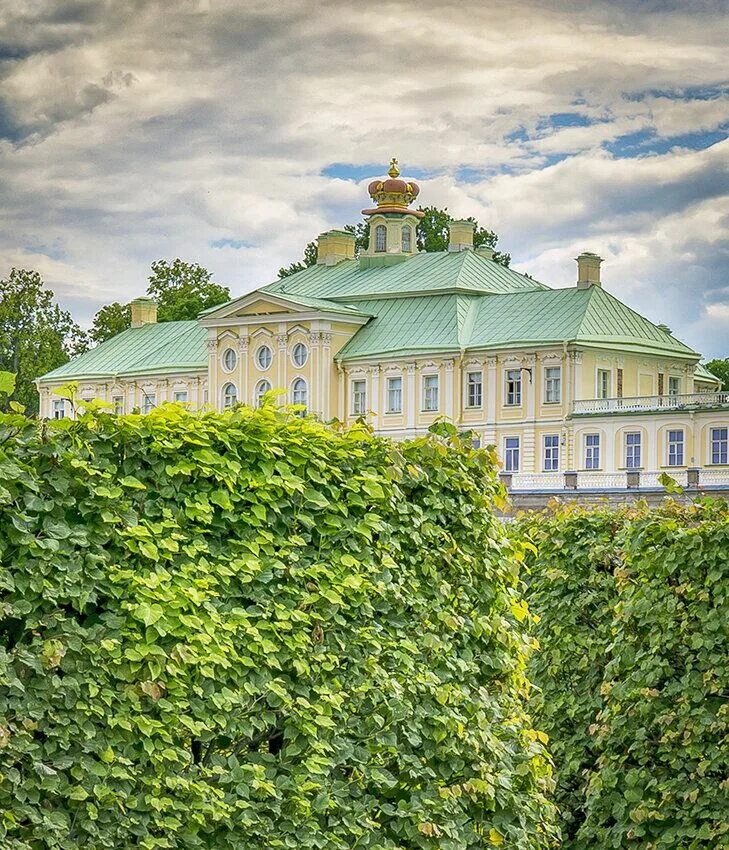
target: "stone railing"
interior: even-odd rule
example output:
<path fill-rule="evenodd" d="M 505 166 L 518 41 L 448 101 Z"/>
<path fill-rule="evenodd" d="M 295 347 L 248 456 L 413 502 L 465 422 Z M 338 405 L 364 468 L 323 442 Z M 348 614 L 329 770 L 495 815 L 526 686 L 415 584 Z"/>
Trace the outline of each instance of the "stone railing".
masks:
<path fill-rule="evenodd" d="M 509 491 L 517 493 L 542 492 L 565 492 L 607 490 L 658 490 L 665 489 L 659 478 L 666 473 L 680 487 L 690 490 L 708 488 L 729 489 L 729 467 L 719 469 L 706 469 L 696 468 L 658 471 L 630 470 L 615 472 L 585 471 L 574 471 L 539 473 L 501 473 L 501 479 Z"/>
<path fill-rule="evenodd" d="M 585 415 L 626 413 L 644 411 L 667 411 L 694 410 L 704 408 L 729 407 L 729 392 L 706 392 L 669 395 L 576 400 L 572 404 L 572 415 Z"/>

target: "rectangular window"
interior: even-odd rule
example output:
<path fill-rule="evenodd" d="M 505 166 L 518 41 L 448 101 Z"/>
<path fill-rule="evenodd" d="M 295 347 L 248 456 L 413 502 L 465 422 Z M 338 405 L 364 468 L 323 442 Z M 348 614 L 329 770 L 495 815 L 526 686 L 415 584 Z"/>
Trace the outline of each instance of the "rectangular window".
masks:
<path fill-rule="evenodd" d="M 505 449 L 504 453 L 505 469 L 506 472 L 518 472 L 520 461 L 520 437 L 506 437 L 504 443 Z"/>
<path fill-rule="evenodd" d="M 712 464 L 727 464 L 729 451 L 729 428 L 723 427 L 711 429 L 711 460 Z"/>
<path fill-rule="evenodd" d="M 626 468 L 631 469 L 641 468 L 641 432 L 630 432 L 625 435 L 625 445 L 626 451 L 625 455 L 626 461 Z"/>
<path fill-rule="evenodd" d="M 437 411 L 439 407 L 439 375 L 425 375 L 423 378 L 423 411 Z"/>
<path fill-rule="evenodd" d="M 146 414 L 150 413 L 152 409 L 156 408 L 156 394 L 152 393 L 143 393 L 143 401 L 141 411 L 142 413 Z"/>
<path fill-rule="evenodd" d="M 611 375 L 610 370 L 598 369 L 597 374 L 597 397 L 603 399 L 610 398 L 610 381 Z"/>
<path fill-rule="evenodd" d="M 65 418 L 65 400 L 54 400 L 52 408 L 52 415 L 54 419 L 61 419 Z"/>
<path fill-rule="evenodd" d="M 367 403 L 366 380 L 354 380 L 352 383 L 352 413 L 355 415 L 364 415 L 367 410 Z"/>
<path fill-rule="evenodd" d="M 669 430 L 667 434 L 668 462 L 668 466 L 682 466 L 684 463 L 684 432 L 681 428 L 676 430 Z"/>
<path fill-rule="evenodd" d="M 561 367 L 547 367 L 545 370 L 545 403 L 561 403 Z"/>
<path fill-rule="evenodd" d="M 114 414 L 118 415 L 122 415 L 124 412 L 124 396 L 112 396 L 112 405 Z"/>
<path fill-rule="evenodd" d="M 517 406 L 521 404 L 521 369 L 510 369 L 506 371 L 506 405 L 513 406 Z"/>
<path fill-rule="evenodd" d="M 483 380 L 481 371 L 467 372 L 467 407 L 472 408 L 478 408 L 482 406 L 482 400 Z"/>
<path fill-rule="evenodd" d="M 680 392 L 680 377 L 676 376 L 669 376 L 668 383 L 668 396 L 677 396 Z"/>
<path fill-rule="evenodd" d="M 387 413 L 402 413 L 402 377 L 391 377 L 387 379 Z"/>
<path fill-rule="evenodd" d="M 600 469 L 600 434 L 587 434 L 585 437 L 585 468 L 588 470 L 596 470 Z"/>
<path fill-rule="evenodd" d="M 543 465 L 544 471 L 559 471 L 559 435 L 545 435 L 543 439 Z"/>
<path fill-rule="evenodd" d="M 178 403 L 188 403 L 188 391 L 174 391 L 174 401 Z"/>

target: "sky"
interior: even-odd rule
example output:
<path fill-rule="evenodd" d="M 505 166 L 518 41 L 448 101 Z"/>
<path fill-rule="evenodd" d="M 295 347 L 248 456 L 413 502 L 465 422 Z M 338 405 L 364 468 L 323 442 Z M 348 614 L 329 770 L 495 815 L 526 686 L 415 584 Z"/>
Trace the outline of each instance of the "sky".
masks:
<path fill-rule="evenodd" d="M 577 1 L 393 0 L 318 2 L 311 0 L 15 0 L 0 7 L 0 277 L 14 267 L 34 268 L 84 327 L 102 304 L 143 295 L 152 261 L 177 257 L 201 263 L 236 296 L 274 280 L 279 267 L 299 258 L 305 244 L 323 230 L 356 222 L 369 202 L 365 186 L 397 156 L 404 176 L 419 180 L 423 205 L 446 206 L 454 218 L 471 215 L 499 234 L 499 249 L 512 253 L 512 266 L 552 286 L 574 286 L 577 254 L 586 249 L 602 255 L 604 288 L 709 357 L 729 355 L 729 0 L 637 0 Z"/>

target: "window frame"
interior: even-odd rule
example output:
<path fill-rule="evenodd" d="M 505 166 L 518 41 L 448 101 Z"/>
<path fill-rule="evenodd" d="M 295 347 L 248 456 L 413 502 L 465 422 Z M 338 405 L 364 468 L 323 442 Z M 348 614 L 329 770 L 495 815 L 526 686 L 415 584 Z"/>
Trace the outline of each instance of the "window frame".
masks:
<path fill-rule="evenodd" d="M 351 399 L 351 415 L 356 416 L 363 416 L 367 414 L 367 382 L 366 378 L 353 378 L 350 385 Z M 358 389 L 356 385 L 362 385 L 363 389 Z"/>
<path fill-rule="evenodd" d="M 386 379 L 386 414 L 401 414 L 403 411 L 403 376 L 388 376 Z M 396 392 L 399 399 L 398 407 L 393 407 L 392 402 L 392 394 Z M 399 382 L 399 387 L 396 389 L 391 386 L 391 382 L 395 382 L 395 381 Z"/>
<path fill-rule="evenodd" d="M 387 250 L 387 229 L 386 225 L 380 223 L 375 226 L 374 243 L 374 253 L 385 253 Z M 383 239 L 379 239 L 381 235 Z"/>
<path fill-rule="evenodd" d="M 257 348 L 255 352 L 254 359 L 257 368 L 264 372 L 269 370 L 273 362 L 273 351 L 270 345 L 266 343 L 261 343 Z M 264 350 L 268 352 L 269 358 L 267 365 L 264 366 L 261 362 L 261 356 Z"/>
<path fill-rule="evenodd" d="M 114 415 L 124 415 L 124 395 L 113 395 L 111 399 L 112 408 Z"/>
<path fill-rule="evenodd" d="M 228 346 L 223 350 L 221 357 L 221 364 L 223 371 L 229 374 L 235 370 L 238 364 L 238 354 L 232 347 Z M 232 357 L 232 366 L 227 363 L 229 355 Z"/>
<path fill-rule="evenodd" d="M 140 409 L 141 413 L 145 415 L 149 414 L 157 405 L 157 393 L 147 393 L 143 391 L 143 400 Z"/>
<path fill-rule="evenodd" d="M 625 431 L 623 440 L 625 469 L 632 470 L 643 468 L 643 433 L 640 431 Z M 629 442 L 630 437 L 638 437 L 637 442 Z M 638 463 L 635 462 L 636 458 L 636 448 Z"/>
<path fill-rule="evenodd" d="M 51 411 L 53 420 L 59 420 L 67 418 L 66 405 L 66 399 L 53 399 Z"/>
<path fill-rule="evenodd" d="M 681 394 L 681 377 L 676 375 L 669 375 L 667 383 L 667 394 L 669 397 L 673 396 L 677 396 Z M 672 384 L 675 388 L 675 392 L 672 388 Z"/>
<path fill-rule="evenodd" d="M 584 466 L 585 470 L 593 471 L 602 469 L 601 460 L 601 436 L 599 432 L 593 432 L 584 434 L 583 446 L 584 454 Z M 587 443 L 590 438 L 597 438 L 597 442 L 591 445 Z"/>
<path fill-rule="evenodd" d="M 410 225 L 404 224 L 401 229 L 401 248 L 403 252 L 408 253 L 412 253 L 412 229 Z M 406 238 L 405 237 L 407 233 L 407 247 L 405 247 Z"/>
<path fill-rule="evenodd" d="M 421 393 L 421 412 L 433 413 L 439 411 L 440 407 L 440 398 L 439 394 L 440 384 L 440 377 L 438 373 L 422 374 Z M 428 382 L 434 380 L 434 385 Z"/>
<path fill-rule="evenodd" d="M 681 467 L 685 465 L 685 453 L 686 433 L 684 428 L 666 428 L 666 465 L 670 467 Z M 672 439 L 672 434 L 680 434 L 680 440 Z M 680 453 L 673 448 L 680 446 Z"/>
<path fill-rule="evenodd" d="M 547 472 L 558 472 L 560 468 L 560 434 L 544 434 L 542 437 L 542 471 Z M 547 445 L 548 440 L 555 441 L 553 445 Z"/>
<path fill-rule="evenodd" d="M 729 427 L 722 425 L 709 428 L 709 463 L 712 465 L 727 465 L 729 462 Z M 723 436 L 716 437 L 715 435 L 723 431 Z M 715 453 L 719 457 L 715 460 Z M 714 446 L 718 446 L 717 450 Z"/>
<path fill-rule="evenodd" d="M 261 378 L 256 383 L 254 390 L 254 407 L 257 409 L 261 407 L 263 396 L 272 389 L 272 383 L 266 378 Z"/>
<path fill-rule="evenodd" d="M 294 366 L 298 368 L 302 368 L 307 363 L 309 354 L 308 348 L 306 344 L 300 341 L 294 344 L 291 351 L 291 361 Z M 299 362 L 296 357 L 297 350 L 303 350 L 304 354 L 303 359 Z"/>
<path fill-rule="evenodd" d="M 504 406 L 511 407 L 520 407 L 522 404 L 522 368 L 508 368 L 504 370 L 505 382 Z M 517 374 L 517 378 L 511 378 L 510 374 Z M 514 384 L 514 388 L 510 388 L 510 384 Z"/>
<path fill-rule="evenodd" d="M 607 399 L 611 398 L 612 382 L 612 370 L 610 369 L 597 368 L 596 373 L 596 399 Z M 602 390 L 602 377 L 605 377 L 606 388 L 604 394 Z"/>
<path fill-rule="evenodd" d="M 234 382 L 228 381 L 221 387 L 221 406 L 223 410 L 231 410 L 239 401 L 238 389 Z M 232 402 L 228 403 L 227 398 L 230 394 L 226 391 L 231 387 L 233 391 L 233 398 Z"/>
<path fill-rule="evenodd" d="M 544 366 L 544 404 L 561 404 L 562 399 L 561 394 L 562 366 L 559 365 L 555 366 Z M 556 385 L 556 398 L 550 398 L 550 383 L 553 390 Z M 556 377 L 548 375 L 551 372 L 557 372 Z"/>
<path fill-rule="evenodd" d="M 483 370 L 466 371 L 466 407 L 469 409 L 479 409 L 483 407 Z M 478 381 L 472 381 L 471 378 L 476 375 L 478 376 Z M 471 397 L 477 395 L 479 399 L 476 401 Z"/>
<path fill-rule="evenodd" d="M 292 404 L 304 406 L 304 410 L 299 413 L 299 415 L 306 415 L 308 408 L 308 384 L 305 378 L 301 376 L 298 376 L 293 379 L 291 386 L 291 392 Z M 297 388 L 297 384 L 303 384 L 303 400 L 297 400 L 297 394 L 301 395 L 302 391 L 301 388 Z"/>
<path fill-rule="evenodd" d="M 177 390 L 173 392 L 173 399 L 176 403 L 187 404 L 189 401 L 189 390 Z M 185 398 L 183 400 L 177 397 L 184 394 Z"/>
<path fill-rule="evenodd" d="M 520 453 L 521 443 L 520 436 L 515 435 L 504 436 L 503 440 L 504 452 L 504 471 L 508 473 L 518 473 L 520 470 Z M 509 440 L 517 442 L 515 446 L 508 446 Z M 514 463 L 514 456 L 516 459 L 516 463 Z"/>

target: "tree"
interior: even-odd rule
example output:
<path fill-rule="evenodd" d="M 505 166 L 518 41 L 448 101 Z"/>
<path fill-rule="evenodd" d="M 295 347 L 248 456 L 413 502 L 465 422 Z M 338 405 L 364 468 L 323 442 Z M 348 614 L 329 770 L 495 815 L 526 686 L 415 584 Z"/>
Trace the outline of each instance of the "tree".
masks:
<path fill-rule="evenodd" d="M 122 304 L 118 302 L 113 303 L 102 307 L 94 317 L 92 328 L 89 334 L 92 341 L 98 344 L 120 333 L 131 326 L 131 308 L 129 304 Z"/>
<path fill-rule="evenodd" d="M 54 292 L 44 288 L 40 274 L 36 271 L 12 268 L 8 278 L 0 281 L 0 371 L 12 372 L 16 377 L 16 388 L 4 401 L 14 400 L 24 405 L 29 412 L 38 412 L 38 395 L 33 379 L 61 365 L 88 347 L 87 337 L 68 312 L 60 308 L 54 301 Z"/>
<path fill-rule="evenodd" d="M 705 365 L 708 370 L 722 381 L 722 391 L 729 391 L 729 358 L 725 358 L 723 359 L 714 359 L 706 363 Z"/>
<path fill-rule="evenodd" d="M 155 299 L 158 305 L 158 318 L 160 322 L 168 321 L 191 320 L 195 319 L 201 311 L 224 303 L 230 299 L 230 292 L 228 288 L 211 281 L 212 274 L 197 263 L 187 263 L 178 258 L 170 262 L 162 259 L 152 263 L 147 295 Z"/>
<path fill-rule="evenodd" d="M 436 252 L 448 251 L 449 229 L 451 218 L 446 208 L 440 209 L 433 206 L 418 208 L 426 214 L 418 223 L 416 230 L 416 241 L 419 251 Z M 279 269 L 278 278 L 284 278 L 315 264 L 317 257 L 316 241 L 307 243 L 302 261 L 292 263 L 288 266 Z M 369 221 L 362 221 L 354 225 L 345 225 L 344 229 L 355 235 L 355 252 L 357 255 L 369 245 Z M 474 216 L 467 219 L 474 222 L 476 226 L 474 234 L 474 247 L 485 246 L 495 248 L 499 235 L 480 226 Z M 508 268 L 511 258 L 509 254 L 496 251 L 493 260 Z"/>

